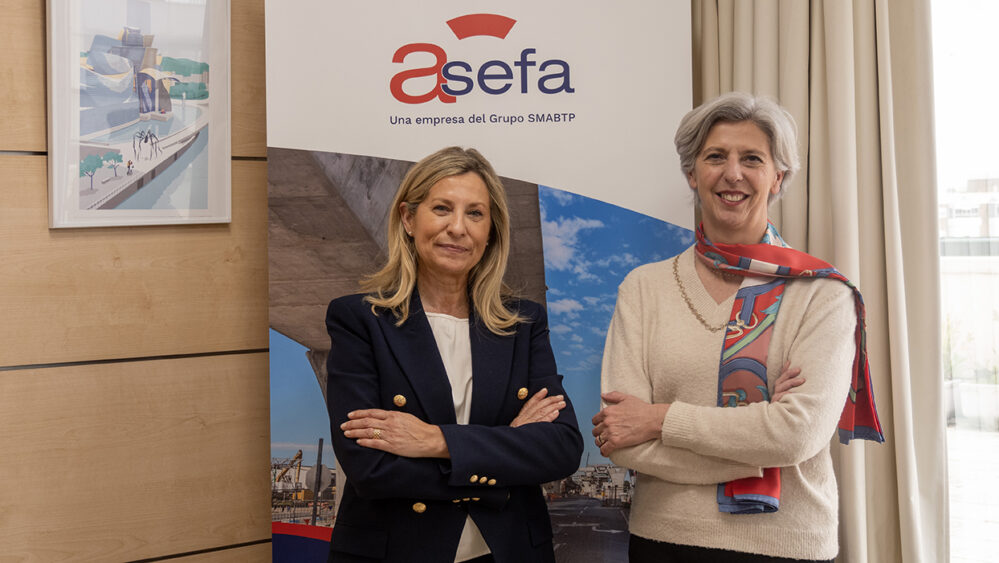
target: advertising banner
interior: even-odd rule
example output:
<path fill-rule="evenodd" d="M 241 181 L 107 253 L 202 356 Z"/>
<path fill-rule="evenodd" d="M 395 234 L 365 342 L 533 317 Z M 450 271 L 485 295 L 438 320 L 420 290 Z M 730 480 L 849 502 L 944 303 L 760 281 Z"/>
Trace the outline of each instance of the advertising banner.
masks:
<path fill-rule="evenodd" d="M 547 305 L 552 346 L 586 445 L 578 473 L 559 482 L 545 484 L 559 561 L 625 560 L 632 474 L 601 456 L 590 436 L 590 419 L 599 409 L 599 365 L 619 283 L 634 266 L 670 257 L 692 243 L 692 200 L 671 141 L 679 120 L 691 106 L 690 3 L 655 1 L 547 3 L 521 1 L 343 2 L 310 0 L 272 1 L 266 3 L 266 32 L 274 553 L 277 559 L 328 550 L 329 528 L 335 520 L 336 487 L 344 484 L 334 462 L 325 403 L 325 362 L 330 346 L 323 319 L 330 299 L 359 291 L 358 280 L 378 269 L 386 258 L 388 209 L 403 176 L 413 163 L 445 146 L 476 147 L 502 177 L 510 203 L 512 243 L 507 282 L 524 297 Z M 330 487 L 321 487 L 326 472 L 334 474 Z"/>

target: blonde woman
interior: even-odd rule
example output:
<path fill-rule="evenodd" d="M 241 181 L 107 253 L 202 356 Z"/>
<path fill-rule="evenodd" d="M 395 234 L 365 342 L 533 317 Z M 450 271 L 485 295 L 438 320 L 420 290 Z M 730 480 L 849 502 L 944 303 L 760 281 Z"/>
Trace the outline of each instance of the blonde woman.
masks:
<path fill-rule="evenodd" d="M 332 341 L 328 365 L 328 403 L 335 452 L 348 479 L 331 539 L 330 562 L 407 561 L 442 562 L 554 562 L 551 525 L 540 484 L 568 476 L 577 469 L 583 445 L 572 406 L 563 389 L 549 341 L 545 308 L 536 303 L 510 298 L 502 281 L 509 253 L 509 220 L 505 192 L 490 164 L 476 150 L 449 147 L 422 159 L 407 173 L 395 197 L 388 222 L 389 258 L 384 267 L 365 282 L 366 293 L 337 298 L 329 304 L 326 323 Z"/>

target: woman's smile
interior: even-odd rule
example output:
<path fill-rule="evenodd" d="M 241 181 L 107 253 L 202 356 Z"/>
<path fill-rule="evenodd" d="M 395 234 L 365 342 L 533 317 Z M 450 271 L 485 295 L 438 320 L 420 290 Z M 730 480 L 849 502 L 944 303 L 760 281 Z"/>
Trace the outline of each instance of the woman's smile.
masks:
<path fill-rule="evenodd" d="M 468 248 L 459 245 L 453 244 L 441 243 L 437 243 L 436 246 L 446 251 L 457 253 L 463 253 L 468 251 Z"/>
<path fill-rule="evenodd" d="M 738 203 L 743 201 L 750 196 L 736 192 L 723 192 L 718 194 L 720 198 L 728 202 Z"/>
<path fill-rule="evenodd" d="M 698 193 L 705 233 L 710 240 L 717 242 L 749 244 L 758 243 L 766 228 L 769 196 L 779 192 L 783 173 L 777 171 L 771 154 L 769 137 L 752 121 L 727 122 L 721 121 L 711 127 L 688 178 L 690 187 Z"/>
<path fill-rule="evenodd" d="M 420 277 L 423 283 L 433 280 L 449 280 L 460 285 L 465 282 L 470 271 L 482 259 L 491 231 L 490 199 L 488 191 L 483 180 L 477 173 L 470 172 L 444 178 L 432 186 L 425 200 L 419 204 L 412 213 L 404 203 L 400 209 L 404 225 L 412 238 L 415 246 Z"/>

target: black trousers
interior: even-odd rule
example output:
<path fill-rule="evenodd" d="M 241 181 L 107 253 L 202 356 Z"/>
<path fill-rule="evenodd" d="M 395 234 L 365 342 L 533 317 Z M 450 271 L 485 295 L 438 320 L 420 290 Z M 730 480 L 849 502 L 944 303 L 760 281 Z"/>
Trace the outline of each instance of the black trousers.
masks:
<path fill-rule="evenodd" d="M 682 545 L 656 541 L 640 537 L 632 534 L 629 543 L 629 563 L 807 563 L 832 563 L 834 560 L 804 560 L 769 556 L 719 549 Z"/>

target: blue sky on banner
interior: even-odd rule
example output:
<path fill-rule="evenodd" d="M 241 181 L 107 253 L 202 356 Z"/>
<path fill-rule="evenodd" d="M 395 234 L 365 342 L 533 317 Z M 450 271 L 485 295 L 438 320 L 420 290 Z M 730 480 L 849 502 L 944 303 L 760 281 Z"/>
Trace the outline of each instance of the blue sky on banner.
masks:
<path fill-rule="evenodd" d="M 315 465 L 319 437 L 323 439 L 323 464 L 332 467 L 333 451 L 331 445 L 329 419 L 319 385 L 306 356 L 307 349 L 297 342 L 275 331 L 270 329 L 269 347 L 271 416 L 271 456 L 279 459 L 292 457 L 300 448 L 303 452 L 303 467 Z"/>
<path fill-rule="evenodd" d="M 646 263 L 663 260 L 680 252 L 694 241 L 692 231 L 627 209 L 575 194 L 539 185 L 550 335 L 559 370 L 565 377 L 565 387 L 575 405 L 579 426 L 587 446 L 581 461 L 583 465 L 607 463 L 590 438 L 591 418 L 599 409 L 600 364 L 606 333 L 613 311 L 618 285 L 634 267 Z M 324 437 L 324 463 L 331 460 L 329 421 L 318 384 L 301 345 L 272 330 L 270 334 L 271 414 L 271 456 L 278 458 L 290 457 L 299 449 L 303 450 L 304 466 L 315 462 L 318 438 Z"/>
<path fill-rule="evenodd" d="M 632 269 L 642 264 L 663 260 L 680 252 L 693 242 L 693 231 L 621 207 L 553 188 L 539 186 L 550 336 L 559 371 L 565 376 L 564 385 L 576 409 L 579 426 L 586 446 L 580 465 L 608 463 L 591 439 L 591 418 L 599 409 L 600 369 L 605 337 L 613 312 L 618 286 Z"/>

